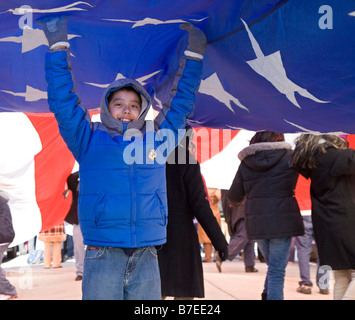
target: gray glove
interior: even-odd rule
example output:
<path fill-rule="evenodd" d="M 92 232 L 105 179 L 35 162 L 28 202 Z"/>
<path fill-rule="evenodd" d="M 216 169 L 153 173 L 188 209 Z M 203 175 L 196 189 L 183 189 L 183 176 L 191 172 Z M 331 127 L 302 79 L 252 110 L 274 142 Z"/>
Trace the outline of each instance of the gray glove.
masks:
<path fill-rule="evenodd" d="M 52 48 L 53 45 L 58 43 L 65 44 L 65 42 L 69 48 L 67 29 L 67 25 L 68 17 L 62 16 L 58 17 L 58 16 L 54 17 L 50 17 L 38 20 L 37 23 L 41 24 L 43 28 L 43 30 L 49 43 L 49 47 Z"/>
<path fill-rule="evenodd" d="M 180 25 L 180 28 L 189 32 L 189 37 L 187 51 L 185 51 L 185 55 L 189 56 L 190 57 L 195 58 L 198 60 L 202 60 L 207 45 L 207 41 L 206 36 L 200 29 L 190 23 L 187 23 Z M 193 54 L 195 53 L 196 55 Z"/>

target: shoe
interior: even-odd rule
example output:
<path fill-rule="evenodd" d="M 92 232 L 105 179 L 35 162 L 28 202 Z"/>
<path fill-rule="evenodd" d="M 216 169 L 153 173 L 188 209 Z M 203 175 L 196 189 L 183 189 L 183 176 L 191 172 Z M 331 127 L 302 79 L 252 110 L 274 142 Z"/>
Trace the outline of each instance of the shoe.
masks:
<path fill-rule="evenodd" d="M 73 259 L 73 256 L 70 256 L 64 255 L 62 259 L 62 262 L 65 262 L 69 260 Z"/>
<path fill-rule="evenodd" d="M 82 279 L 83 277 L 79 275 L 77 275 L 75 279 L 75 281 L 82 281 Z"/>
<path fill-rule="evenodd" d="M 302 284 L 304 285 L 301 285 L 298 289 L 297 287 L 297 292 L 300 293 L 307 294 L 311 294 L 312 292 L 312 287 L 308 285 Z"/>
<path fill-rule="evenodd" d="M 31 265 L 39 264 L 43 262 L 43 251 L 41 250 L 35 250 L 31 252 L 27 260 L 27 263 Z"/>
<path fill-rule="evenodd" d="M 246 267 L 245 268 L 245 272 L 248 273 L 253 273 L 258 272 L 258 268 L 257 270 L 254 266 L 248 266 Z"/>
<path fill-rule="evenodd" d="M 328 295 L 329 293 L 329 289 L 320 289 L 319 292 L 321 294 Z"/>

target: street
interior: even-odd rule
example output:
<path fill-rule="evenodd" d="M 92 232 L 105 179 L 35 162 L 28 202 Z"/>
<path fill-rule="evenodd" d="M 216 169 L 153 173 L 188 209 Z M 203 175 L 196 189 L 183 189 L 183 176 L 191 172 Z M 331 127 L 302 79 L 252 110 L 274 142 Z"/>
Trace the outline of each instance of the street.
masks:
<path fill-rule="evenodd" d="M 73 259 L 62 263 L 62 268 L 56 269 L 44 269 L 42 265 L 29 266 L 26 261 L 28 256 L 24 256 L 20 256 L 10 261 L 3 263 L 2 266 L 6 271 L 8 280 L 17 288 L 18 296 L 17 300 L 81 300 L 81 281 L 74 281 L 75 277 L 75 263 Z M 230 261 L 222 263 L 222 273 L 218 273 L 217 269 L 214 263 L 203 263 L 205 284 L 205 298 L 200 300 L 260 300 L 267 268 L 266 264 L 257 261 L 255 267 L 260 271 L 256 273 L 245 273 L 243 261 L 239 260 Z M 299 272 L 298 263 L 293 262 L 289 262 L 286 271 L 286 275 L 284 293 L 285 300 L 333 300 L 333 282 L 331 279 L 330 295 L 323 295 L 319 293 L 318 287 L 314 286 L 310 295 L 301 294 L 296 292 L 298 286 L 299 276 Z M 311 265 L 311 277 L 313 282 L 315 277 L 316 266 L 313 262 Z"/>

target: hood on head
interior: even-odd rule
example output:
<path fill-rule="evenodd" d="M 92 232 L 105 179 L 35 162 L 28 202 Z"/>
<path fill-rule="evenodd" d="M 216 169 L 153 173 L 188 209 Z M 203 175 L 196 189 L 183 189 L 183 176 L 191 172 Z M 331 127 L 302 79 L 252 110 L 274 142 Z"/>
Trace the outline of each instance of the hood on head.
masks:
<path fill-rule="evenodd" d="M 141 84 L 137 81 L 132 79 L 124 78 L 115 81 L 108 86 L 105 91 L 102 97 L 100 107 L 100 115 L 101 121 L 104 125 L 110 129 L 115 131 L 120 134 L 124 133 L 123 132 L 123 126 L 122 121 L 114 118 L 111 114 L 108 109 L 108 97 L 110 94 L 112 92 L 125 87 L 132 87 L 140 94 L 142 102 L 140 114 L 137 120 L 133 122 L 129 123 L 127 128 L 133 128 L 140 129 L 143 127 L 146 115 L 149 109 L 150 102 L 150 96 Z"/>
<path fill-rule="evenodd" d="M 242 161 L 250 168 L 254 170 L 261 171 L 270 169 L 278 163 L 288 150 L 293 150 L 290 144 L 286 142 L 263 142 L 252 144 L 245 148 L 238 154 L 238 158 Z"/>

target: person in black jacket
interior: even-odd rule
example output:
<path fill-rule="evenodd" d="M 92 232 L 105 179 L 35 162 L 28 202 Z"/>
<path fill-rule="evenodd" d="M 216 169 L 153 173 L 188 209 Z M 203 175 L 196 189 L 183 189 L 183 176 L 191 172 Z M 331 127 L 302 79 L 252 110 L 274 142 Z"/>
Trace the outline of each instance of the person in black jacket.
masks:
<path fill-rule="evenodd" d="M 168 207 L 167 242 L 158 252 L 158 257 L 161 279 L 162 297 L 172 296 L 176 299 L 183 299 L 204 298 L 204 292 L 203 271 L 198 237 L 196 229 L 193 222 L 195 216 L 211 240 L 221 259 L 225 261 L 228 255 L 228 244 L 216 219 L 213 214 L 207 199 L 204 185 L 200 170 L 200 166 L 192 154 L 187 148 L 180 144 L 169 157 L 166 168 Z"/>
<path fill-rule="evenodd" d="M 12 219 L 10 209 L 7 203 L 9 199 L 6 193 L 0 190 L 0 263 L 2 262 L 4 255 L 8 247 L 13 240 L 15 236 L 15 234 L 12 223 Z M 16 289 L 6 278 L 6 273 L 0 266 L 0 295 L 2 295 L 7 299 L 17 298 L 17 293 Z"/>
<path fill-rule="evenodd" d="M 319 257 L 320 268 L 326 270 L 333 269 L 335 279 L 334 288 L 334 300 L 355 300 L 355 150 L 348 147 L 347 141 L 335 135 L 321 135 L 303 134 L 296 141 L 296 145 L 293 156 L 292 165 L 299 169 L 303 177 L 311 179 L 312 220 Z"/>
<path fill-rule="evenodd" d="M 292 237 L 303 235 L 304 231 L 303 223 L 298 204 L 294 193 L 299 173 L 293 168 L 289 168 L 292 154 L 291 145 L 285 142 L 283 134 L 267 131 L 261 131 L 256 133 L 250 142 L 249 146 L 241 151 L 238 156 L 241 162 L 235 178 L 229 192 L 229 199 L 233 205 L 238 205 L 245 199 L 245 220 L 248 239 L 256 240 L 268 266 L 267 276 L 262 298 L 270 300 L 282 300 L 285 272 L 288 261 L 289 253 Z"/>
<path fill-rule="evenodd" d="M 81 281 L 83 276 L 83 269 L 85 254 L 85 247 L 82 234 L 79 223 L 78 214 L 78 206 L 79 184 L 79 172 L 77 171 L 68 176 L 67 180 L 68 188 L 72 193 L 72 203 L 69 211 L 65 219 L 65 221 L 73 225 L 73 231 L 74 253 L 76 269 L 76 276 L 75 281 Z"/>

